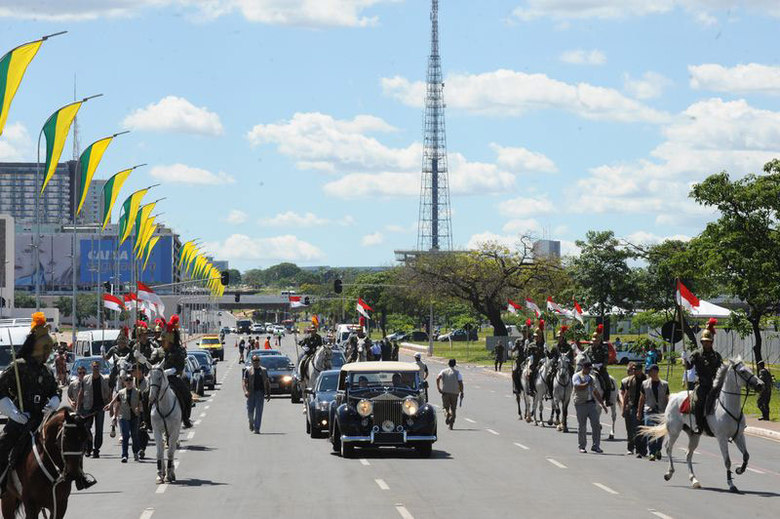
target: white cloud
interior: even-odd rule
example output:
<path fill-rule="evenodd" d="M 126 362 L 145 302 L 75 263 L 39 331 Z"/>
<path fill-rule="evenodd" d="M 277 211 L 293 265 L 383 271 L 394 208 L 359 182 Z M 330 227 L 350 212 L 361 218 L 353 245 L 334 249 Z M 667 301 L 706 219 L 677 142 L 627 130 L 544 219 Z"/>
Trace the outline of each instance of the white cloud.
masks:
<path fill-rule="evenodd" d="M 412 224 L 405 226 L 394 224 L 389 224 L 384 227 L 384 231 L 391 233 L 408 233 L 417 232 L 418 228 L 418 222 L 413 222 Z"/>
<path fill-rule="evenodd" d="M 364 11 L 382 3 L 393 3 L 399 0 L 4 0 L 0 10 L 0 17 L 57 21 L 79 21 L 105 18 L 134 16 L 146 9 L 167 8 L 185 9 L 185 12 L 194 14 L 198 19 L 210 19 L 238 12 L 248 21 L 277 25 L 288 25 L 310 27 L 327 27 L 331 26 L 360 27 L 375 25 L 378 17 L 364 15 Z"/>
<path fill-rule="evenodd" d="M 176 132 L 215 136 L 221 135 L 224 131 L 219 116 L 204 107 L 197 107 L 185 98 L 174 96 L 166 96 L 156 103 L 152 103 L 141 109 L 137 110 L 126 117 L 123 122 L 124 127 L 136 130 L 143 130 L 163 132 Z"/>
<path fill-rule="evenodd" d="M 228 215 L 226 219 L 227 223 L 234 224 L 241 224 L 245 223 L 248 219 L 248 214 L 240 210 L 231 210 Z"/>
<path fill-rule="evenodd" d="M 518 235 L 533 235 L 540 234 L 542 230 L 540 223 L 531 217 L 530 219 L 516 219 L 508 221 L 502 228 L 503 232 Z"/>
<path fill-rule="evenodd" d="M 274 217 L 261 219 L 257 222 L 261 225 L 277 227 L 309 227 L 320 226 L 328 224 L 330 220 L 316 216 L 314 213 L 308 212 L 302 215 L 292 211 L 276 214 Z"/>
<path fill-rule="evenodd" d="M 607 61 L 606 56 L 602 51 L 594 50 L 587 51 L 582 49 L 575 50 L 569 50 L 562 53 L 559 58 L 563 62 L 571 64 L 584 65 L 603 65 Z"/>
<path fill-rule="evenodd" d="M 6 124 L 1 137 L 0 135 L 0 161 L 14 162 L 31 160 L 34 147 L 26 127 L 21 123 L 18 122 L 10 124 Z"/>
<path fill-rule="evenodd" d="M 497 154 L 497 164 L 502 167 L 514 172 L 527 172 L 531 171 L 548 172 L 557 172 L 557 168 L 554 162 L 549 158 L 541 153 L 534 152 L 522 147 L 504 147 L 491 142 L 490 146 Z"/>
<path fill-rule="evenodd" d="M 499 211 L 502 215 L 513 218 L 522 218 L 532 216 L 538 216 L 552 214 L 555 210 L 553 204 L 548 200 L 546 196 L 540 197 L 520 197 L 504 201 L 499 204 Z"/>
<path fill-rule="evenodd" d="M 152 177 L 163 182 L 178 184 L 205 185 L 218 185 L 235 183 L 235 179 L 231 176 L 221 171 L 216 174 L 204 169 L 188 166 L 180 163 L 176 163 L 171 165 L 161 165 L 153 167 L 150 173 Z"/>
<path fill-rule="evenodd" d="M 653 244 L 657 244 L 667 240 L 677 240 L 686 242 L 691 240 L 691 237 L 683 234 L 678 234 L 667 236 L 659 236 L 650 232 L 641 230 L 630 234 L 625 237 L 625 240 L 634 245 Z"/>
<path fill-rule="evenodd" d="M 660 97 L 666 88 L 672 84 L 672 81 L 659 73 L 648 71 L 640 78 L 632 78 L 629 74 L 625 74 L 624 79 L 624 89 L 632 96 L 639 99 L 648 99 Z"/>
<path fill-rule="evenodd" d="M 224 241 L 204 244 L 206 249 L 213 250 L 218 257 L 231 261 L 298 261 L 305 262 L 318 261 L 324 259 L 324 253 L 317 247 L 292 235 L 286 235 L 263 238 L 253 238 L 243 234 L 233 234 Z"/>
<path fill-rule="evenodd" d="M 574 19 L 617 19 L 669 13 L 676 8 L 681 8 L 694 15 L 697 20 L 710 25 L 713 17 L 710 12 L 724 12 L 741 8 L 749 11 L 780 16 L 780 5 L 774 0 L 697 0 L 524 0 L 513 12 L 513 17 L 518 20 L 527 21 L 545 17 L 561 20 Z"/>
<path fill-rule="evenodd" d="M 471 236 L 466 246 L 467 249 L 478 249 L 483 245 L 489 243 L 496 243 L 511 249 L 514 249 L 519 243 L 519 237 L 517 236 L 500 235 L 489 231 L 475 234 Z"/>
<path fill-rule="evenodd" d="M 364 235 L 361 240 L 362 246 L 375 246 L 383 243 L 384 239 L 383 234 L 379 232 L 375 232 L 370 234 Z"/>
<path fill-rule="evenodd" d="M 480 115 L 507 116 L 520 116 L 532 110 L 554 109 L 569 112 L 587 119 L 626 122 L 639 122 L 661 123 L 669 119 L 668 115 L 625 96 L 617 90 L 584 83 L 572 84 L 557 80 L 540 73 L 530 74 L 524 72 L 502 69 L 480 74 L 453 74 L 447 78 L 445 97 L 449 107 Z M 421 107 L 424 99 L 425 86 L 423 82 L 411 82 L 405 78 L 397 76 L 392 78 L 383 78 L 381 82 L 384 93 L 410 106 Z"/>
<path fill-rule="evenodd" d="M 705 64 L 688 67 L 691 88 L 698 90 L 705 90 L 732 93 L 780 95 L 780 66 L 773 66 L 754 63 L 748 63 L 728 68 L 718 64 Z"/>

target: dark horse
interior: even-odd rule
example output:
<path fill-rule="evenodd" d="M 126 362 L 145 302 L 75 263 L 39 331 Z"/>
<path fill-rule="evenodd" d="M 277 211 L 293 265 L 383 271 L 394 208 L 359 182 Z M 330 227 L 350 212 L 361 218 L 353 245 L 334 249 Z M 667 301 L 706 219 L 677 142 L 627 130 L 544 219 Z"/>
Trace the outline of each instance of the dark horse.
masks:
<path fill-rule="evenodd" d="M 19 457 L 10 468 L 2 494 L 2 519 L 15 519 L 18 510 L 23 507 L 25 518 L 37 518 L 43 509 L 48 509 L 51 519 L 62 519 L 66 512 L 74 476 L 81 472 L 85 448 L 90 434 L 81 418 L 74 414 L 66 407 L 51 414 L 32 436 L 32 447 Z"/>

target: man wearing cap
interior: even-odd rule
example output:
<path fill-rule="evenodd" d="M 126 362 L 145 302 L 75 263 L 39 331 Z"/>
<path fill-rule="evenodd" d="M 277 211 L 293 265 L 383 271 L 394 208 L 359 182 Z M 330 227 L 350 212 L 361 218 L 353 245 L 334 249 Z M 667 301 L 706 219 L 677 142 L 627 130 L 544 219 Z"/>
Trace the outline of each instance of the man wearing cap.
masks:
<path fill-rule="evenodd" d="M 668 382 L 659 378 L 659 367 L 656 363 L 649 367 L 648 374 L 649 378 L 642 383 L 642 389 L 637 410 L 637 420 L 640 421 L 644 418 L 644 425 L 648 427 L 657 425 L 667 406 L 670 392 Z M 648 440 L 649 461 L 661 460 L 661 450 L 663 442 L 663 438 Z"/>
<path fill-rule="evenodd" d="M 595 402 L 598 402 L 606 412 L 607 409 L 601 396 L 595 385 L 595 380 L 591 372 L 592 364 L 589 360 L 582 363 L 582 370 L 574 374 L 572 378 L 573 392 L 573 398 L 578 424 L 578 444 L 580 453 L 586 453 L 587 439 L 587 422 L 590 421 L 592 434 L 592 445 L 591 450 L 596 453 L 602 453 L 600 446 L 600 437 L 601 427 L 599 419 L 599 412 Z"/>
<path fill-rule="evenodd" d="M 419 371 L 419 378 L 420 384 L 424 386 L 425 390 L 425 399 L 427 403 L 428 397 L 427 378 L 429 373 L 427 365 L 421 360 L 422 356 L 420 352 L 414 354 L 415 363 L 418 367 Z"/>
<path fill-rule="evenodd" d="M 443 406 L 446 416 L 446 423 L 451 431 L 453 429 L 458 401 L 458 395 L 460 393 L 461 403 L 464 395 L 462 374 L 455 368 L 456 364 L 456 359 L 451 359 L 447 362 L 449 367 L 441 371 L 437 377 L 437 388 L 442 396 Z"/>
<path fill-rule="evenodd" d="M 722 363 L 722 356 L 712 348 L 715 334 L 715 326 L 717 322 L 712 318 L 701 335 L 701 349 L 694 352 L 689 357 L 687 351 L 683 351 L 683 358 L 686 369 L 695 368 L 698 378 L 694 391 L 695 398 L 693 403 L 694 411 L 697 423 L 698 433 L 707 430 L 706 416 L 714 405 L 713 385 L 715 377 Z"/>

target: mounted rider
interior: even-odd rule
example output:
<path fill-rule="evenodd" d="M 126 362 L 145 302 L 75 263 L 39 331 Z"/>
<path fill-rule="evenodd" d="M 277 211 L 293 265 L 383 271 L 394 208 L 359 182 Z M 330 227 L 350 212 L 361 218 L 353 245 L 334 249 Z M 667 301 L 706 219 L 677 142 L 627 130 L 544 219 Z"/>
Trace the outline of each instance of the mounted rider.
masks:
<path fill-rule="evenodd" d="M 548 385 L 550 394 L 552 394 L 553 382 L 560 366 L 560 358 L 565 355 L 573 364 L 574 358 L 574 352 L 572 347 L 566 337 L 566 333 L 568 330 L 568 326 L 562 325 L 555 336 L 557 343 L 548 353 L 548 357 L 552 360 L 552 367 L 546 381 Z"/>
<path fill-rule="evenodd" d="M 170 386 L 178 398 L 182 411 L 182 421 L 184 429 L 192 427 L 190 419 L 192 404 L 192 396 L 189 387 L 182 377 L 187 357 L 187 352 L 181 341 L 179 326 L 179 316 L 174 314 L 170 319 L 161 336 L 163 345 L 154 352 L 149 360 L 153 364 L 160 363 L 168 378 Z"/>
<path fill-rule="evenodd" d="M 0 487 L 1 489 L 7 473 L 22 456 L 26 454 L 30 444 L 30 434 L 38 429 L 47 414 L 54 411 L 60 406 L 60 392 L 53 374 L 45 364 L 54 346 L 54 342 L 50 335 L 43 312 L 37 312 L 32 315 L 33 322 L 31 329 L 15 359 L 0 375 L 0 412 L 9 418 L 0 437 Z M 78 474 L 72 475 L 78 490 L 89 488 L 96 483 L 95 479 L 85 475 L 80 467 Z"/>
<path fill-rule="evenodd" d="M 713 347 L 715 332 L 716 319 L 710 318 L 706 329 L 702 332 L 700 340 L 702 348 L 693 352 L 689 357 L 687 351 L 682 351 L 686 369 L 695 368 L 698 379 L 694 388 L 694 396 L 692 404 L 697 424 L 698 432 L 707 431 L 706 416 L 712 412 L 717 395 L 718 389 L 713 387 L 715 377 L 723 361 L 722 357 Z"/>
<path fill-rule="evenodd" d="M 604 324 L 599 324 L 592 335 L 591 344 L 587 351 L 590 358 L 595 369 L 595 373 L 599 379 L 602 389 L 602 397 L 604 402 L 609 402 L 612 389 L 609 376 L 607 369 L 609 358 L 609 347 L 603 340 Z"/>
<path fill-rule="evenodd" d="M 317 349 L 323 345 L 323 339 L 317 332 L 317 327 L 312 327 L 308 330 L 310 334 L 298 343 L 302 348 L 302 353 L 299 362 L 299 373 L 303 374 L 308 372 L 308 365 L 313 359 Z"/>
<path fill-rule="evenodd" d="M 539 367 L 546 357 L 546 350 L 544 332 L 545 321 L 540 319 L 538 325 L 533 335 L 533 341 L 527 348 L 527 357 L 531 358 L 529 383 L 529 395 L 534 396 L 535 392 L 535 382 Z"/>
<path fill-rule="evenodd" d="M 120 375 L 124 376 L 124 374 L 120 374 L 119 362 L 119 358 L 126 357 L 132 353 L 132 348 L 129 341 L 127 327 L 122 327 L 114 345 L 103 354 L 104 359 L 111 362 L 112 368 L 109 377 L 109 386 L 114 390 L 117 386 L 117 380 Z"/>

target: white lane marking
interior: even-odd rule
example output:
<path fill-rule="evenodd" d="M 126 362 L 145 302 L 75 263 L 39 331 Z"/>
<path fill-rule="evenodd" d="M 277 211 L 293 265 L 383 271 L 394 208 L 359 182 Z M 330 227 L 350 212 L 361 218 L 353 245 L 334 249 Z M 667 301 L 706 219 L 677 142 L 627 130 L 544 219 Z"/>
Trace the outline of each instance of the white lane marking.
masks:
<path fill-rule="evenodd" d="M 475 387 L 474 385 L 475 389 L 481 389 L 481 386 L 475 385 Z"/>
<path fill-rule="evenodd" d="M 661 519 L 673 519 L 672 517 L 656 510 L 652 509 L 648 509 L 649 512 L 653 515 Z"/>
<path fill-rule="evenodd" d="M 365 466 L 369 466 L 370 464 L 367 459 L 360 459 L 360 463 Z"/>
<path fill-rule="evenodd" d="M 548 462 L 549 462 L 555 466 L 562 469 L 566 469 L 568 467 L 567 466 L 552 458 L 546 458 Z"/>
<path fill-rule="evenodd" d="M 180 460 L 176 460 L 175 462 L 174 460 L 174 468 L 177 469 L 178 469 L 180 462 Z"/>
<path fill-rule="evenodd" d="M 617 495 L 620 493 L 603 484 L 597 482 L 593 482 L 593 485 L 603 490 L 608 493 L 615 495 Z"/>
<path fill-rule="evenodd" d="M 486 431 L 494 435 L 498 435 L 500 434 L 496 431 L 488 428 Z"/>
<path fill-rule="evenodd" d="M 151 519 L 151 518 L 154 513 L 155 509 L 153 508 L 146 508 L 141 514 L 139 518 L 140 519 Z"/>
<path fill-rule="evenodd" d="M 389 490 L 390 487 L 387 484 L 383 479 L 375 479 L 376 484 L 378 485 L 381 490 Z"/>
<path fill-rule="evenodd" d="M 468 422 L 473 424 L 477 422 L 476 421 L 469 418 L 464 418 L 464 420 Z"/>
<path fill-rule="evenodd" d="M 495 393 L 497 391 L 493 390 L 490 390 L 491 393 Z"/>
<path fill-rule="evenodd" d="M 195 426 L 199 426 L 201 424 L 201 420 L 199 419 L 197 420 L 193 423 Z"/>
<path fill-rule="evenodd" d="M 187 436 L 187 440 L 192 440 L 194 438 L 195 432 L 196 431 L 190 431 Z"/>
<path fill-rule="evenodd" d="M 749 467 L 748 466 L 747 470 L 758 474 L 766 474 L 766 472 L 756 469 Z"/>
<path fill-rule="evenodd" d="M 403 505 L 397 504 L 395 507 L 399 514 L 403 519 L 415 519 L 412 515 Z"/>
<path fill-rule="evenodd" d="M 506 397 L 504 398 L 512 398 L 512 395 L 507 394 L 503 395 Z"/>
<path fill-rule="evenodd" d="M 164 483 L 162 484 L 161 484 L 157 487 L 156 492 L 158 494 L 162 494 L 167 490 L 168 484 Z"/>
<path fill-rule="evenodd" d="M 202 412 L 199 416 L 200 419 L 201 417 L 201 419 L 205 417 L 206 416 L 206 412 Z"/>
<path fill-rule="evenodd" d="M 210 405 L 206 405 L 204 408 L 204 410 L 208 410 L 210 407 Z"/>
<path fill-rule="evenodd" d="M 514 445 L 524 450 L 530 450 L 529 447 L 526 446 L 522 444 L 518 443 L 514 443 Z"/>

